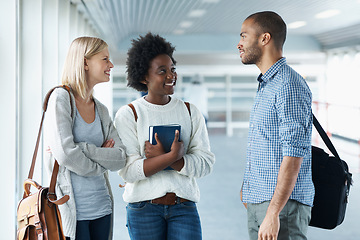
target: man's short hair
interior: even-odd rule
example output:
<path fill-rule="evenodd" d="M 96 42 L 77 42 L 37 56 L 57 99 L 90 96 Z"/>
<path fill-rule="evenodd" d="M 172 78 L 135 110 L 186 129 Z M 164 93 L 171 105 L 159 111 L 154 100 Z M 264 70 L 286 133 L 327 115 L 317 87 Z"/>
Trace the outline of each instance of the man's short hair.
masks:
<path fill-rule="evenodd" d="M 261 12 L 258 12 L 251 15 L 246 18 L 246 20 L 250 19 L 254 21 L 254 22 L 258 27 L 258 34 L 269 33 L 274 41 L 276 47 L 280 50 L 281 50 L 283 46 L 286 39 L 287 29 L 286 25 L 281 16 L 274 12 L 270 11 L 265 11 Z"/>

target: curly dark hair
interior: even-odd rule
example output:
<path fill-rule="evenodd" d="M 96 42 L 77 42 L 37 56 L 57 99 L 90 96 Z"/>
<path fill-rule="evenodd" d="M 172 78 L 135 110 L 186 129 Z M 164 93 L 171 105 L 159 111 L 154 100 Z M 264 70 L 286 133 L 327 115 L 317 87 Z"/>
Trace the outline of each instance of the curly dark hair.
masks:
<path fill-rule="evenodd" d="M 175 65 L 176 63 L 173 57 L 173 52 L 175 51 L 175 47 L 173 46 L 162 37 L 158 35 L 153 34 L 150 32 L 145 35 L 146 36 L 141 36 L 137 39 L 132 39 L 132 47 L 128 51 L 127 55 L 128 55 L 126 63 L 127 69 L 127 78 L 128 82 L 127 86 L 131 87 L 139 91 L 145 92 L 148 91 L 147 86 L 140 81 L 144 81 L 146 76 L 150 67 L 150 63 L 153 59 L 159 55 L 165 54 L 169 56 Z"/>

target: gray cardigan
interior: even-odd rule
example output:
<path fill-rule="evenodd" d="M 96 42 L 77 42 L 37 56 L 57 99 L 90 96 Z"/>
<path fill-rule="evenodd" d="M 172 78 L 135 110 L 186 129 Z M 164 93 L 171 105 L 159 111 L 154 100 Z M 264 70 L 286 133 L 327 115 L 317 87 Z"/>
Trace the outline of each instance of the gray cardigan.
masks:
<path fill-rule="evenodd" d="M 45 153 L 45 165 L 50 175 L 54 164 L 54 158 L 59 162 L 59 169 L 56 186 L 56 192 L 58 199 L 68 194 L 70 197 L 69 201 L 64 204 L 59 206 L 63 225 L 64 234 L 72 239 L 75 239 L 76 229 L 76 210 L 74 196 L 70 175 L 70 170 L 81 176 L 96 176 L 104 174 L 113 206 L 113 198 L 108 176 L 108 170 L 116 171 L 125 166 L 126 159 L 125 148 L 118 135 L 106 107 L 96 99 L 94 99 L 101 121 L 102 129 L 105 140 L 114 139 L 116 145 L 112 148 L 103 148 L 84 142 L 74 143 L 72 130 L 76 112 L 74 95 L 71 92 L 71 100 L 73 108 L 71 113 L 71 106 L 68 92 L 64 89 L 56 88 L 50 97 L 45 119 L 44 132 L 44 136 L 45 146 L 50 148 L 50 152 Z M 109 237 L 112 240 L 112 225 Z"/>

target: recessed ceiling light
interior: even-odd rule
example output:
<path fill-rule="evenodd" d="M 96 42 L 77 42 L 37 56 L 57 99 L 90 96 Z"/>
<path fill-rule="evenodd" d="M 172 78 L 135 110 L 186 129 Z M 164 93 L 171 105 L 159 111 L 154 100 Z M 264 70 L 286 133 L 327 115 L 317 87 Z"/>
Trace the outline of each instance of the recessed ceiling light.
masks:
<path fill-rule="evenodd" d="M 181 29 L 176 29 L 178 30 L 174 30 L 173 33 L 173 34 L 177 35 L 181 35 L 185 33 L 185 30 Z"/>
<path fill-rule="evenodd" d="M 191 17 L 202 17 L 206 12 L 206 10 L 202 9 L 198 9 L 196 10 L 192 10 L 189 14 L 188 16 Z"/>
<path fill-rule="evenodd" d="M 207 3 L 217 3 L 221 0 L 202 0 L 202 2 Z"/>
<path fill-rule="evenodd" d="M 189 21 L 184 21 L 180 22 L 179 26 L 182 28 L 188 28 L 192 26 L 193 22 Z"/>
<path fill-rule="evenodd" d="M 319 13 L 315 15 L 315 18 L 322 19 L 329 18 L 339 14 L 340 12 L 340 11 L 336 9 L 332 9 L 330 10 L 324 11 Z"/>
<path fill-rule="evenodd" d="M 288 28 L 291 29 L 296 29 L 302 27 L 306 25 L 306 22 L 304 21 L 295 21 L 297 22 L 293 22 L 289 24 L 288 23 Z"/>

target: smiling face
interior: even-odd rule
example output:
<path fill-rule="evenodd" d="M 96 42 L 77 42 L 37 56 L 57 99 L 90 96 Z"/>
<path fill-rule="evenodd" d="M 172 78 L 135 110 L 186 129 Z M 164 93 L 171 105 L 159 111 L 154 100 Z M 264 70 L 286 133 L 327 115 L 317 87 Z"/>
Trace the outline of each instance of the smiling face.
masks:
<path fill-rule="evenodd" d="M 105 48 L 105 49 L 88 59 L 85 59 L 85 71 L 87 82 L 90 88 L 91 87 L 92 87 L 98 83 L 104 82 L 108 82 L 110 79 L 110 69 L 114 67 L 112 63 L 109 58 L 109 53 L 108 48 Z"/>
<path fill-rule="evenodd" d="M 259 35 L 253 22 L 251 19 L 246 19 L 242 25 L 240 36 L 240 40 L 237 46 L 239 50 L 240 54 L 240 58 L 242 59 L 242 63 L 247 64 L 256 64 L 260 62 L 262 57 L 263 53 L 259 40 L 260 35 Z"/>
<path fill-rule="evenodd" d="M 155 104 L 166 104 L 169 100 L 169 95 L 172 95 L 174 92 L 174 88 L 176 84 L 177 76 L 175 65 L 169 56 L 165 54 L 161 54 L 154 58 L 150 63 L 150 67 L 143 83 L 147 85 L 148 91 L 148 95 L 146 99 L 148 101 Z"/>

